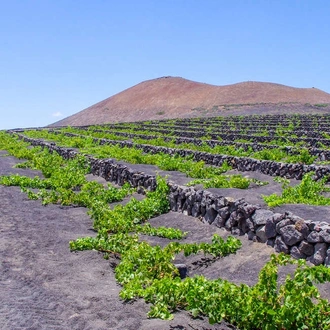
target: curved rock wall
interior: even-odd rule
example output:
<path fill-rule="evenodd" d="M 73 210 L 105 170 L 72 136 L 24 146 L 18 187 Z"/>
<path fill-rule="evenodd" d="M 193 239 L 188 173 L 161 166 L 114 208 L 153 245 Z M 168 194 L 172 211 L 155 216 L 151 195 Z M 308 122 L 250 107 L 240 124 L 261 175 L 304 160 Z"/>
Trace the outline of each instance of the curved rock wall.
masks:
<path fill-rule="evenodd" d="M 268 145 L 257 143 L 245 143 L 229 141 L 225 140 L 221 141 L 217 140 L 206 140 L 194 138 L 180 137 L 175 137 L 163 136 L 164 141 L 169 142 L 174 142 L 175 144 L 192 143 L 197 146 L 201 146 L 205 143 L 212 148 L 216 146 L 233 146 L 233 145 L 237 148 L 241 148 L 246 152 L 249 148 L 256 152 L 261 151 L 265 149 L 276 149 L 278 148 L 289 154 L 293 155 L 298 154 L 300 149 L 296 147 L 286 146 Z M 317 157 L 321 161 L 330 160 L 330 150 L 319 149 L 314 147 L 308 149 L 310 154 Z M 156 135 L 152 135 L 136 134 L 124 132 L 114 132 L 108 131 L 116 135 L 131 138 L 139 138 L 147 140 L 156 139 L 160 137 Z M 99 130 L 94 130 L 97 132 L 103 132 L 105 131 Z"/>
<path fill-rule="evenodd" d="M 225 162 L 226 162 L 235 169 L 242 171 L 257 171 L 267 175 L 284 177 L 290 179 L 296 179 L 301 180 L 306 173 L 315 172 L 315 178 L 319 179 L 324 177 L 330 175 L 330 167 L 328 166 L 306 165 L 302 164 L 282 163 L 273 161 L 252 159 L 254 158 L 232 156 L 226 155 L 212 154 L 204 152 L 190 150 L 162 147 L 155 146 L 144 144 L 138 144 L 126 141 L 111 140 L 94 138 L 94 141 L 102 145 L 106 144 L 113 145 L 119 144 L 122 147 L 134 147 L 142 150 L 146 153 L 162 153 L 172 155 L 178 154 L 183 157 L 192 156 L 195 161 L 203 161 L 207 164 L 216 166 L 220 166 Z M 82 136 L 72 133 L 65 133 L 69 136 Z"/>
<path fill-rule="evenodd" d="M 274 247 L 275 251 L 289 254 L 295 259 L 301 258 L 306 259 L 316 265 L 322 264 L 330 265 L 330 223 L 324 222 L 305 220 L 289 212 L 282 214 L 263 209 L 259 206 L 247 203 L 244 199 L 237 200 L 214 194 L 206 190 L 197 190 L 192 187 L 181 186 L 172 182 L 168 182 L 170 190 L 169 197 L 170 209 L 175 212 L 180 212 L 198 218 L 205 223 L 226 229 L 235 235 L 245 235 L 250 240 L 267 244 Z M 133 187 L 137 187 L 139 192 L 144 192 L 144 189 L 151 190 L 156 189 L 156 177 L 140 172 L 134 171 L 127 166 L 115 163 L 112 159 L 97 159 L 88 155 L 87 159 L 90 163 L 91 173 L 102 177 L 109 181 L 122 185 L 128 181 Z M 71 148 L 58 147 L 55 143 L 47 143 L 41 140 L 32 139 L 19 134 L 18 136 L 33 145 L 45 147 L 60 154 L 64 158 L 69 159 L 74 157 L 79 153 Z"/>

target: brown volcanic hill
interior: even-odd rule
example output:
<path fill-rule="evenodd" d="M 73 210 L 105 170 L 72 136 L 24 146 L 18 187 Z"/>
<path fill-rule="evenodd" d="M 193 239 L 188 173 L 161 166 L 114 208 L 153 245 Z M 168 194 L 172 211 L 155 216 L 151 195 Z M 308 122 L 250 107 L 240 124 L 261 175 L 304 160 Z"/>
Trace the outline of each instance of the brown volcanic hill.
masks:
<path fill-rule="evenodd" d="M 195 82 L 178 77 L 162 77 L 140 83 L 77 113 L 49 126 L 64 126 L 68 125 L 75 126 L 116 122 L 128 122 L 144 120 L 186 117 L 213 113 L 217 110 L 217 115 L 221 114 L 224 105 L 234 105 L 239 106 L 246 105 L 290 103 L 305 104 L 311 104 L 330 103 L 330 94 L 315 88 L 296 88 L 273 83 L 255 82 L 244 82 L 230 85 L 218 86 Z"/>

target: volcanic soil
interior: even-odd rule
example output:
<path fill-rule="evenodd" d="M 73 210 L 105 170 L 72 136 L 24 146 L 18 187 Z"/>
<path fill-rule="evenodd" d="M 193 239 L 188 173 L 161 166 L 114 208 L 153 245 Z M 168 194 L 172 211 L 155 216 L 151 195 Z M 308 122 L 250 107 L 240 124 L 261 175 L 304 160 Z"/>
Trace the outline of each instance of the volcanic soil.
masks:
<path fill-rule="evenodd" d="M 80 207 L 62 207 L 58 205 L 42 206 L 40 201 L 30 200 L 16 187 L 8 187 L 0 186 L 1 211 L 0 216 L 0 294 L 1 298 L 0 311 L 0 329 L 9 329 L 145 329 L 181 329 L 236 329 L 233 325 L 223 323 L 210 326 L 206 317 L 194 319 L 186 311 L 177 311 L 171 321 L 147 318 L 149 306 L 141 300 L 126 303 L 119 298 L 120 286 L 116 283 L 113 266 L 118 260 L 111 259 L 105 260 L 101 254 L 95 251 L 69 252 L 69 241 L 86 236 L 95 236 L 91 220 L 87 214 L 87 209 Z M 250 241 L 245 237 L 240 237 L 243 246 L 236 254 L 215 260 L 199 255 L 189 258 L 178 255 L 176 262 L 187 264 L 189 277 L 201 273 L 208 278 L 213 279 L 220 277 L 238 283 L 255 284 L 260 270 L 274 250 L 266 245 Z M 204 224 L 197 219 L 178 213 L 171 212 L 150 220 L 151 224 L 157 226 L 169 226 L 189 232 L 184 242 L 209 242 L 214 233 L 227 237 L 229 233 L 217 227 Z M 7 155 L 5 151 L 0 151 L 0 175 L 15 173 L 32 177 L 41 173 L 27 169 L 17 169 L 12 167 L 20 161 Z M 169 240 L 153 237 L 143 236 L 140 238 L 154 244 L 165 245 Z M 181 184 L 187 183 L 180 173 L 170 172 L 170 179 Z M 250 189 L 247 195 L 257 200 L 259 194 L 258 189 Z M 330 295 L 329 286 L 322 286 L 321 294 L 328 299 Z M 103 179 L 89 175 L 88 178 L 105 183 Z M 281 279 L 291 268 L 281 269 Z M 156 172 L 157 169 L 143 167 L 145 171 Z M 231 192 L 233 196 L 239 192 Z M 319 217 L 323 216 L 320 210 Z"/>

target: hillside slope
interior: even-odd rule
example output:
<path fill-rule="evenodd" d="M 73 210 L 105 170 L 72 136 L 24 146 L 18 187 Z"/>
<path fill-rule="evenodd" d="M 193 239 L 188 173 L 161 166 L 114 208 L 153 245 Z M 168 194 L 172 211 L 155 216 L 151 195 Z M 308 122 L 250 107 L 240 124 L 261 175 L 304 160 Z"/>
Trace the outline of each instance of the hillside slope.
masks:
<path fill-rule="evenodd" d="M 173 118 L 188 117 L 215 113 L 220 114 L 225 105 L 236 105 L 236 107 L 248 104 L 251 105 L 288 103 L 307 104 L 330 103 L 330 94 L 315 88 L 296 88 L 278 84 L 259 82 L 245 82 L 222 86 L 216 86 L 192 81 L 178 77 L 163 77 L 142 82 L 136 85 L 51 125 L 49 126 L 81 125 L 98 124 L 116 122 L 128 122 L 142 120 Z"/>

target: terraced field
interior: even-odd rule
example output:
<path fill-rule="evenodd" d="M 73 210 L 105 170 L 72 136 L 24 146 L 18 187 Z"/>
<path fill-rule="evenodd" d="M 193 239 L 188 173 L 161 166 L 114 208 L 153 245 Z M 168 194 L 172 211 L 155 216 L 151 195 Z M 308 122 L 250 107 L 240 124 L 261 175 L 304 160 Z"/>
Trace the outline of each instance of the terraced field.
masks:
<path fill-rule="evenodd" d="M 76 322 L 66 323 L 70 317 L 62 313 L 63 321 L 58 327 L 70 324 L 71 328 L 164 329 L 330 329 L 329 284 L 322 284 L 330 280 L 330 189 L 330 116 L 326 115 L 263 116 L 197 118 L 115 124 L 111 125 L 2 131 L 0 148 L 13 157 L 16 174 L 2 170 L 0 181 L 3 189 L 13 189 L 16 185 L 29 198 L 49 207 L 53 204 L 68 208 L 80 208 L 88 212 L 94 235 L 70 239 L 70 251 L 96 250 L 100 252 L 113 267 L 112 276 L 121 287 L 115 291 L 121 298 L 114 304 L 119 307 L 122 301 L 138 301 L 139 311 L 148 310 L 148 320 L 125 305 L 123 312 L 140 316 L 140 322 L 123 324 L 119 322 L 120 308 L 105 315 L 116 315 L 117 323 L 112 324 L 104 315 L 101 323 L 94 327 L 77 316 Z M 7 312 L 7 325 L 16 320 Z M 105 279 L 98 279 L 96 285 L 102 285 Z M 33 176 L 34 171 L 39 171 L 39 177 Z M 143 300 L 150 305 L 141 305 Z M 172 321 L 157 321 L 158 318 Z"/>

